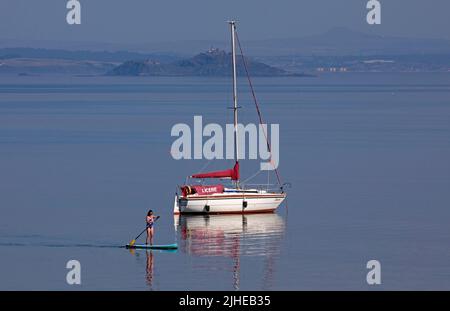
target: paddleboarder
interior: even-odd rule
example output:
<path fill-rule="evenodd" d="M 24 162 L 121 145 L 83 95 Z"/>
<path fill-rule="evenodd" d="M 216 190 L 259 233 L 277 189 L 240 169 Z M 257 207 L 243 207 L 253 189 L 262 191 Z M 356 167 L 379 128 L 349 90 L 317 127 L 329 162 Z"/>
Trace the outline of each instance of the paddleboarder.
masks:
<path fill-rule="evenodd" d="M 157 216 L 153 215 L 153 211 L 151 210 L 149 210 L 146 217 L 147 232 L 146 243 L 147 245 L 150 240 L 150 245 L 153 245 L 154 227 L 154 225 L 155 221 L 161 216 Z"/>

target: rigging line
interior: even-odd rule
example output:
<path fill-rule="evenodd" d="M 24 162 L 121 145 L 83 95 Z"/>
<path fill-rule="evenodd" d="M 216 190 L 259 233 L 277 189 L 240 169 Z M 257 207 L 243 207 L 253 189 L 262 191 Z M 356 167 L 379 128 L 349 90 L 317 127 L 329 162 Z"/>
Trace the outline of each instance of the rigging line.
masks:
<path fill-rule="evenodd" d="M 257 112 L 260 124 L 261 125 L 263 125 L 262 115 L 259 106 L 250 77 L 246 61 L 240 42 L 237 31 L 235 33 L 236 37 L 236 41 L 237 41 L 244 67 L 247 77 L 255 105 Z M 264 136 L 266 140 L 267 147 L 270 154 L 270 162 L 274 168 L 279 185 L 282 185 L 281 178 L 277 168 L 275 166 L 272 160 L 272 155 L 270 143 L 267 136 L 264 126 L 261 126 Z"/>
<path fill-rule="evenodd" d="M 211 164 L 212 160 L 207 160 L 206 165 L 205 163 L 201 169 L 200 169 L 199 173 L 203 173 L 204 170 Z"/>
<path fill-rule="evenodd" d="M 242 182 L 244 184 L 248 181 L 252 179 L 257 176 L 257 175 L 261 173 L 261 170 L 258 170 L 257 172 Z"/>

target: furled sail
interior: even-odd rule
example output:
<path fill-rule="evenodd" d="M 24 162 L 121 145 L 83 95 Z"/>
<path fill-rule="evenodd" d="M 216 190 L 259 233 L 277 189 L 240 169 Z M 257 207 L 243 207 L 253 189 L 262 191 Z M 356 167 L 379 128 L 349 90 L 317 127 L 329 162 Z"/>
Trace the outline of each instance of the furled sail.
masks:
<path fill-rule="evenodd" d="M 233 168 L 225 170 L 219 171 L 210 172 L 197 174 L 190 176 L 193 178 L 203 179 L 204 178 L 229 178 L 232 180 L 239 180 L 239 162 L 236 161 L 236 162 Z"/>

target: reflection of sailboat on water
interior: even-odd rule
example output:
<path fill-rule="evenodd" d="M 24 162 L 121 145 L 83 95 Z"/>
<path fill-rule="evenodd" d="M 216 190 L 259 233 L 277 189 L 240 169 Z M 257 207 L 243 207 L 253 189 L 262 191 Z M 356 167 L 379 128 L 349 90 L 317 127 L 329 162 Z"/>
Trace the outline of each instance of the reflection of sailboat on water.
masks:
<path fill-rule="evenodd" d="M 251 214 L 243 215 L 174 215 L 175 229 L 179 232 L 180 240 L 180 247 L 181 251 L 194 256 L 218 256 L 232 259 L 232 266 L 234 285 L 235 289 L 239 289 L 239 281 L 240 265 L 242 257 L 251 256 L 263 257 L 264 265 L 264 269 L 263 282 L 269 284 L 273 276 L 275 259 L 280 250 L 280 243 L 284 235 L 285 223 L 283 218 L 276 214 Z"/>
<path fill-rule="evenodd" d="M 238 255 L 253 255 L 251 256 L 265 255 L 276 252 L 280 241 L 284 232 L 284 221 L 282 217 L 276 214 L 251 214 L 247 215 L 174 215 L 176 230 L 180 232 L 181 240 L 181 250 L 196 256 L 233 256 L 236 252 L 236 246 L 239 246 Z M 235 243 L 238 238 L 239 244 Z"/>

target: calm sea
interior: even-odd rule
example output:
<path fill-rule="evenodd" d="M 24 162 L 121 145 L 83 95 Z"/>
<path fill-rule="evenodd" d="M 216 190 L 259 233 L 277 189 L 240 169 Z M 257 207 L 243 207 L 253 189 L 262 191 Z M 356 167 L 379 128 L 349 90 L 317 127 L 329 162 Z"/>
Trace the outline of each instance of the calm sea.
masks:
<path fill-rule="evenodd" d="M 193 115 L 202 115 L 204 123 L 231 123 L 231 86 L 228 78 L 142 78 L 43 76 L 0 76 L 0 289 L 66 290 L 297 290 L 450 289 L 450 74 L 353 74 L 347 73 L 308 78 L 257 78 L 254 83 L 265 121 L 280 124 L 280 173 L 283 181 L 291 183 L 287 200 L 274 215 L 173 217 L 172 210 L 176 186 L 205 165 L 206 160 L 173 160 L 170 154 L 172 126 L 178 123 L 193 124 Z M 155 243 L 179 243 L 178 252 L 139 251 L 131 252 L 121 247 L 142 231 L 147 209 L 152 209 L 161 217 L 156 226 Z M 247 85 L 241 84 L 239 94 L 241 123 L 258 122 Z M 66 283 L 66 262 L 72 259 L 81 262 L 81 286 L 71 286 Z M 366 263 L 373 258 L 381 263 L 381 286 L 368 286 Z M 248 160 L 241 163 L 244 178 L 256 172 L 260 160 Z M 212 162 L 208 169 L 224 169 L 232 164 L 225 160 Z M 269 176 L 260 173 L 258 181 L 266 181 Z"/>

